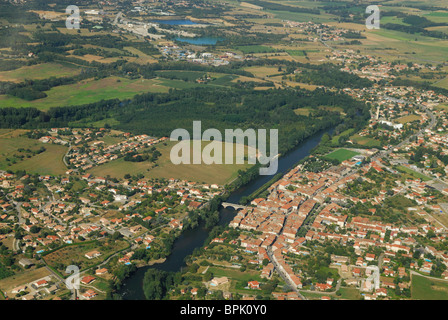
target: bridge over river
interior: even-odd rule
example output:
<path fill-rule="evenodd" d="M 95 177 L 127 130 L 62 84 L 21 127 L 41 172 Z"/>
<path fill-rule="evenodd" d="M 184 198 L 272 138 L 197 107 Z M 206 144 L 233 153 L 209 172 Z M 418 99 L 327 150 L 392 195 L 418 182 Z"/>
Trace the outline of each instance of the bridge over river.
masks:
<path fill-rule="evenodd" d="M 231 207 L 235 209 L 236 210 L 245 209 L 250 207 L 246 206 L 245 206 L 237 204 L 226 202 L 222 202 L 221 205 L 222 206 L 225 208 Z"/>

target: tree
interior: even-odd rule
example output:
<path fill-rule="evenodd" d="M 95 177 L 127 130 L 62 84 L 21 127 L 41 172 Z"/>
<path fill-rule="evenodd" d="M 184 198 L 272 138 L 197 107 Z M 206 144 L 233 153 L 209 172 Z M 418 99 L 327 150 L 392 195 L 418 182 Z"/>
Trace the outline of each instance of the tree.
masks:
<path fill-rule="evenodd" d="M 330 141 L 331 139 L 330 135 L 327 133 L 326 133 L 322 136 L 321 141 L 321 143 L 324 144 Z"/>
<path fill-rule="evenodd" d="M 33 226 L 30 228 L 30 232 L 33 233 L 39 233 L 41 229 L 41 228 L 37 226 Z"/>
<path fill-rule="evenodd" d="M 204 276 L 204 278 L 203 278 L 205 282 L 211 281 L 213 278 L 213 273 L 209 271 L 207 271 Z"/>
<path fill-rule="evenodd" d="M 149 269 L 145 274 L 143 282 L 143 288 L 145 296 L 149 300 L 160 300 L 164 298 L 174 282 L 175 275 L 172 273 L 156 269 Z"/>

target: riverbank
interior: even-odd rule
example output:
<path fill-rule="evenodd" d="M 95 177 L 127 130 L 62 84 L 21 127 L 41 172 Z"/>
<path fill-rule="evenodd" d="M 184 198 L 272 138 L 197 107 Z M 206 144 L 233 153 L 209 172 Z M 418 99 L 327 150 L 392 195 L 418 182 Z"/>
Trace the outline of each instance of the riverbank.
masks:
<path fill-rule="evenodd" d="M 147 262 L 137 262 L 136 265 L 137 268 L 140 268 L 154 266 L 154 265 L 164 263 L 166 260 L 166 258 L 162 258 L 160 259 L 154 260 Z"/>
<path fill-rule="evenodd" d="M 163 263 L 159 263 L 139 268 L 135 273 L 126 279 L 118 293 L 124 300 L 144 300 L 143 285 L 144 274 L 150 268 L 156 268 L 164 271 L 179 272 L 186 266 L 185 262 L 185 258 L 191 255 L 195 249 L 203 247 L 206 240 L 209 236 L 209 232 L 202 223 L 196 228 L 183 231 L 174 243 L 170 254 Z M 301 160 L 307 157 L 313 149 L 320 143 L 322 136 L 326 133 L 332 134 L 334 127 L 332 127 L 314 134 L 285 154 L 279 158 L 277 174 L 285 174 L 291 170 Z M 242 197 L 251 195 L 271 180 L 274 176 L 260 176 L 257 169 L 253 179 L 248 179 L 247 183 L 232 190 L 226 200 L 227 202 L 238 203 Z M 221 207 L 219 210 L 219 219 L 218 226 L 227 226 L 234 217 L 237 211 L 232 208 L 225 208 Z"/>

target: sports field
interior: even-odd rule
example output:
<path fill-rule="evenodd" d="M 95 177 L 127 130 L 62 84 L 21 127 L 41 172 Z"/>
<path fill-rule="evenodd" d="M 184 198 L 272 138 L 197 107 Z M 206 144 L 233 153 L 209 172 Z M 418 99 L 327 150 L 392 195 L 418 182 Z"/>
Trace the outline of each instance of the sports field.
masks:
<path fill-rule="evenodd" d="M 326 158 L 333 159 L 335 159 L 341 162 L 349 159 L 355 156 L 360 154 L 357 152 L 345 149 L 339 149 L 337 150 L 336 150 L 327 155 L 326 154 Z"/>

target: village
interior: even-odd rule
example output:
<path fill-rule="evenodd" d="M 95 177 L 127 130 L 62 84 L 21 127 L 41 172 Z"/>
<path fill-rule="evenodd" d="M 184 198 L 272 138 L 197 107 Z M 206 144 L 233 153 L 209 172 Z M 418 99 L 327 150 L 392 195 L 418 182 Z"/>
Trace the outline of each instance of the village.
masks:
<path fill-rule="evenodd" d="M 48 134 L 39 138 L 40 142 L 71 145 L 66 157 L 71 167 L 63 176 L 0 172 L 1 194 L 0 239 L 13 254 L 11 258 L 12 266 L 6 272 L 14 274 L 14 270 L 27 269 L 30 276 L 24 284 L 14 281 L 8 288 L 0 287 L 4 296 L 20 298 L 24 300 L 58 298 L 71 294 L 64 284 L 65 268 L 75 261 L 85 274 L 81 283 L 86 285 L 79 295 L 80 299 L 105 298 L 104 282 L 109 280 L 120 265 L 128 266 L 132 263 L 142 266 L 153 261 L 162 261 L 169 253 L 169 247 L 164 246 L 166 240 L 172 241 L 179 235 L 190 212 L 197 211 L 207 206 L 208 201 L 222 193 L 222 186 L 215 184 L 204 184 L 176 179 L 148 179 L 130 175 L 125 179 L 99 177 L 85 172 L 89 167 L 102 165 L 112 158 L 106 155 L 114 154 L 117 158 L 164 141 L 143 136 L 120 135 L 119 141 L 103 148 L 103 143 L 99 143 L 101 129 L 94 131 L 89 129 L 81 130 L 73 129 L 68 136 L 68 129 L 50 129 Z M 90 154 L 77 152 L 77 146 L 83 147 L 90 142 Z M 98 277 L 103 277 L 98 287 L 90 285 Z M 66 134 L 62 140 L 57 132 Z"/>
<path fill-rule="evenodd" d="M 369 300 L 410 298 L 412 277 L 429 277 L 433 279 L 448 279 L 448 256 L 446 252 L 446 203 L 448 193 L 446 175 L 447 165 L 442 156 L 448 153 L 446 146 L 446 110 L 438 105 L 448 102 L 446 97 L 430 91 L 424 92 L 411 88 L 389 87 L 360 90 L 345 89 L 355 97 L 372 101 L 372 116 L 369 126 L 358 134 L 367 137 L 380 120 L 390 123 L 383 133 L 395 138 L 401 143 L 384 142 L 383 148 L 356 149 L 360 154 L 323 170 L 309 171 L 307 162 L 300 164 L 268 188 L 268 197 L 253 199 L 248 206 L 238 212 L 229 226 L 237 231 L 238 236 L 229 237 L 224 234 L 210 243 L 236 247 L 238 254 L 246 257 L 244 265 L 260 273 L 245 287 L 254 291 L 239 296 L 244 299 L 253 299 L 268 292 L 259 289 L 280 277 L 283 281 L 283 290 L 271 290 L 270 295 L 273 299 L 292 300 L 310 298 L 326 300 L 344 298 Z M 403 125 L 394 126 L 398 119 L 414 115 L 416 122 L 408 121 Z M 313 261 L 322 269 L 328 272 L 317 273 L 307 265 Z M 416 155 L 418 148 L 425 148 L 435 152 L 431 155 L 424 151 L 417 160 Z M 197 260 L 216 252 L 212 245 Z M 310 159 L 325 162 L 324 158 Z M 379 97 L 393 97 L 388 100 Z M 355 142 L 348 140 L 348 145 Z"/>

